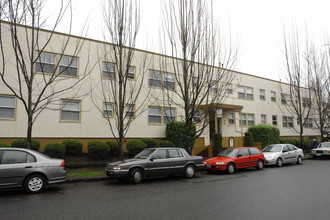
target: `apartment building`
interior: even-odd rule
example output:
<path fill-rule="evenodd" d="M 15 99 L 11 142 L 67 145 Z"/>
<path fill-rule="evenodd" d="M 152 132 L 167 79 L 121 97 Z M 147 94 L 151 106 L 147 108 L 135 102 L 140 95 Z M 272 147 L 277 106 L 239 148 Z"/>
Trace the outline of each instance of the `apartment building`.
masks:
<path fill-rule="evenodd" d="M 47 46 L 40 55 L 38 62 L 32 69 L 37 73 L 42 71 L 50 74 L 61 70 L 60 81 L 54 85 L 58 89 L 67 87 L 80 80 L 79 85 L 58 95 L 48 107 L 42 111 L 34 123 L 33 132 L 33 138 L 38 139 L 42 145 L 51 141 L 60 141 L 64 139 L 78 139 L 84 142 L 94 139 L 107 140 L 113 138 L 106 117 L 111 123 L 116 124 L 116 117 L 113 111 L 113 101 L 102 99 L 102 87 L 100 83 L 103 79 L 111 81 L 115 76 L 115 63 L 101 58 L 100 52 L 108 43 L 90 39 L 85 39 L 56 32 Z M 298 124 L 296 119 L 288 109 L 290 105 L 289 86 L 284 83 L 244 73 L 231 71 L 237 75 L 234 80 L 224 88 L 228 96 L 223 102 L 214 104 L 214 111 L 208 115 L 209 123 L 201 136 L 196 142 L 196 149 L 200 150 L 211 144 L 213 133 L 222 132 L 224 146 L 243 146 L 243 137 L 249 126 L 261 124 L 278 126 L 281 137 L 297 137 Z M 139 77 L 143 72 L 144 80 L 140 98 L 136 102 L 126 106 L 126 117 L 136 117 L 126 135 L 126 139 L 132 139 L 148 137 L 161 139 L 165 138 L 166 122 L 183 119 L 184 111 L 178 106 L 172 106 L 157 102 L 154 97 L 161 97 L 163 87 L 178 89 L 173 73 L 162 70 L 162 66 L 159 60 L 170 59 L 164 55 L 136 49 L 134 58 L 129 68 L 128 75 L 132 83 L 142 79 Z M 26 136 L 27 128 L 27 116 L 22 104 L 4 84 L 0 81 L 0 142 L 9 143 L 13 140 Z M 5 47 L 6 72 L 8 82 L 13 85 L 18 84 L 16 76 L 15 57 L 12 51 L 8 35 L 3 35 L 3 40 Z M 304 136 L 311 138 L 319 136 L 319 132 L 310 120 L 306 125 Z M 52 32 L 46 30 L 41 30 L 40 41 L 46 42 Z M 146 67 L 141 60 L 147 56 L 150 64 Z M 63 53 L 61 45 L 65 41 L 69 42 L 66 49 Z M 45 74 L 36 74 L 40 84 Z M 142 111 L 136 115 L 137 107 L 143 104 Z M 24 38 L 26 26 L 22 28 L 20 37 Z M 83 42 L 77 51 L 77 41 Z M 144 99 L 148 95 L 153 98 Z M 35 54 L 39 53 L 36 47 Z M 8 78 L 8 73 L 13 75 Z M 198 126 L 198 114 L 196 120 Z M 307 104 L 308 100 L 304 99 Z"/>

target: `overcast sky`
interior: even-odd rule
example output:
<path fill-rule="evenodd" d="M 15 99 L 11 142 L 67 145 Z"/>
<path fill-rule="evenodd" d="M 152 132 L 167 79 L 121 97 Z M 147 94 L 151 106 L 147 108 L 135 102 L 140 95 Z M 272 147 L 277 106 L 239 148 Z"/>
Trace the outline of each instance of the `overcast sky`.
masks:
<path fill-rule="evenodd" d="M 323 40 L 325 35 L 330 32 L 330 0 L 214 0 L 214 14 L 224 29 L 229 31 L 229 25 L 233 37 L 239 45 L 239 58 L 235 70 L 250 74 L 278 80 L 283 77 L 283 54 L 282 50 L 283 40 L 283 31 L 284 27 L 290 28 L 294 22 L 303 31 L 306 23 L 309 33 L 317 42 Z M 142 5 L 142 21 L 139 36 L 139 41 L 137 47 L 141 49 L 146 49 L 156 52 L 160 52 L 157 42 L 159 38 L 159 32 L 161 28 L 161 0 L 141 0 Z M 73 4 L 74 28 L 72 33 L 76 35 L 80 35 L 80 30 L 88 16 L 89 29 L 87 37 L 103 40 L 101 27 L 102 19 L 101 9 L 104 0 L 73 0 Z M 57 2 L 53 0 L 46 4 L 45 10 L 49 11 L 49 17 L 55 10 Z M 61 32 L 65 29 L 59 29 Z M 147 48 L 145 43 L 148 42 Z"/>

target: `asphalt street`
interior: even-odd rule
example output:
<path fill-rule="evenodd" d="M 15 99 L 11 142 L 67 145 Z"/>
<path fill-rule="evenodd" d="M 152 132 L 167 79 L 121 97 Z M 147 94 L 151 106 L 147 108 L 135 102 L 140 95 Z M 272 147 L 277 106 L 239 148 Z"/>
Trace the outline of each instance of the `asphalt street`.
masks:
<path fill-rule="evenodd" d="M 96 182 L 89 182 L 71 183 L 49 186 L 42 194 L 30 195 L 18 190 L 0 191 L 0 219 L 119 219 L 123 220 L 130 219 L 221 219 L 316 219 L 330 219 L 330 212 L 329 208 L 330 200 L 330 160 L 304 160 L 302 165 L 286 165 L 282 167 L 268 167 L 262 170 L 251 168 L 242 170 L 230 175 L 224 173 L 210 174 L 205 172 L 199 173 L 194 179 L 186 179 L 182 177 L 173 177 L 152 179 L 146 180 L 137 185 L 133 185 L 115 180 L 108 180 Z"/>

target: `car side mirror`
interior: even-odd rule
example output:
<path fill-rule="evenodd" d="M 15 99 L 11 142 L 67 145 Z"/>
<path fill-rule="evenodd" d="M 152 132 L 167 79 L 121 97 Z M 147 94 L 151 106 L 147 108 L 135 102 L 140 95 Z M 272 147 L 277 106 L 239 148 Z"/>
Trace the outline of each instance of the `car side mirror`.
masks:
<path fill-rule="evenodd" d="M 148 160 L 153 161 L 154 161 L 154 158 L 151 158 Z"/>
<path fill-rule="evenodd" d="M 243 155 L 242 154 L 238 154 L 237 158 L 238 157 L 242 157 Z"/>

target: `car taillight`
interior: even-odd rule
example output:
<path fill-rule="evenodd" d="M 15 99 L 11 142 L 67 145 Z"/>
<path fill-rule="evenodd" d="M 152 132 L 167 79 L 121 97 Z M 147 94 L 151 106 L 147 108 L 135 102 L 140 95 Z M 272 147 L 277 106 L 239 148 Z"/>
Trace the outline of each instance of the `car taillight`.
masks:
<path fill-rule="evenodd" d="M 60 165 L 60 167 L 64 167 L 65 162 L 63 161 L 65 160 L 63 160 Z"/>

